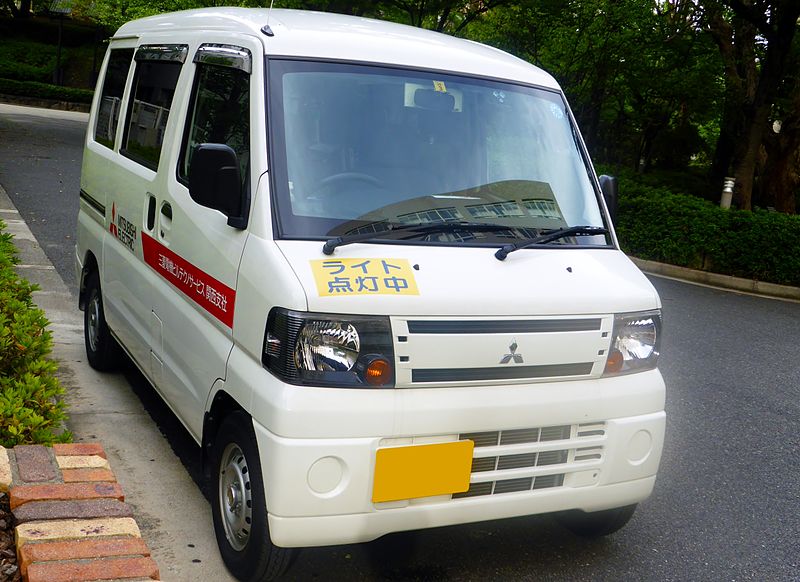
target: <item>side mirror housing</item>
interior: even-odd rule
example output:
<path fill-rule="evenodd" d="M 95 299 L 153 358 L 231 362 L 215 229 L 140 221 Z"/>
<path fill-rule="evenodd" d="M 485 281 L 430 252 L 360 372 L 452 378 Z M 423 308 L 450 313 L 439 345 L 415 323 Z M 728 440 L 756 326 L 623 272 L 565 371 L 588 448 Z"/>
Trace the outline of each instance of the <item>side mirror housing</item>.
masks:
<path fill-rule="evenodd" d="M 618 195 L 618 182 L 615 176 L 601 175 L 598 179 L 605 202 L 612 222 L 616 222 L 617 215 Z"/>
<path fill-rule="evenodd" d="M 242 186 L 238 157 L 232 148 L 224 144 L 203 143 L 199 145 L 193 153 L 189 171 L 189 193 L 191 198 L 200 205 L 220 211 L 228 218 L 227 224 L 238 229 L 246 229 L 249 210 L 249 195 Z"/>

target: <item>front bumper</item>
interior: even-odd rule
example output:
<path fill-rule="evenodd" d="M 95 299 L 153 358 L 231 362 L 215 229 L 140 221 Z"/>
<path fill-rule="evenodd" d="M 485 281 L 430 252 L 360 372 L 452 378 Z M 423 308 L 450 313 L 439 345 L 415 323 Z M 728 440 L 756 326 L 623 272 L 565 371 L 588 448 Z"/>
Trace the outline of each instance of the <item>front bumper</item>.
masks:
<path fill-rule="evenodd" d="M 376 451 L 382 447 L 454 441 L 459 439 L 459 434 L 392 438 L 285 438 L 274 434 L 258 422 L 254 422 L 264 476 L 271 536 L 276 545 L 286 547 L 318 546 L 369 541 L 391 532 L 441 526 L 572 509 L 594 511 L 632 504 L 644 500 L 652 492 L 663 446 L 666 414 L 662 411 L 586 423 L 582 417 L 569 425 L 532 427 L 528 429 L 544 438 L 545 430 L 564 429 L 561 438 L 502 444 L 503 433 L 521 433 L 516 425 L 512 431 L 496 431 L 498 441 L 475 447 L 470 491 L 475 496 L 448 495 L 373 504 L 372 496 Z M 479 433 L 494 439 L 491 431 Z M 533 458 L 533 463 L 518 462 Z M 502 417 L 495 421 L 502 426 Z"/>

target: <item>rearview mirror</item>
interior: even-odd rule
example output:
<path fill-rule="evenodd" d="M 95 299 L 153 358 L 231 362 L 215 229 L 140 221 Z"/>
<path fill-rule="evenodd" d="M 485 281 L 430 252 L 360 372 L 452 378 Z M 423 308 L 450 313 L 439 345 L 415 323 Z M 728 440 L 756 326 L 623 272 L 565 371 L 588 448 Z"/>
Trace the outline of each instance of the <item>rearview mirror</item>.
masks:
<path fill-rule="evenodd" d="M 598 179 L 605 202 L 612 222 L 616 222 L 618 197 L 618 182 L 615 176 L 601 175 Z"/>
<path fill-rule="evenodd" d="M 414 104 L 420 108 L 433 111 L 446 112 L 452 112 L 455 108 L 455 99 L 451 94 L 427 89 L 417 89 L 414 93 Z"/>
<path fill-rule="evenodd" d="M 189 193 L 191 198 L 200 205 L 220 211 L 228 217 L 227 224 L 235 228 L 246 229 L 249 197 L 242 187 L 238 156 L 232 148 L 224 144 L 203 143 L 198 146 L 193 153 L 189 170 Z"/>

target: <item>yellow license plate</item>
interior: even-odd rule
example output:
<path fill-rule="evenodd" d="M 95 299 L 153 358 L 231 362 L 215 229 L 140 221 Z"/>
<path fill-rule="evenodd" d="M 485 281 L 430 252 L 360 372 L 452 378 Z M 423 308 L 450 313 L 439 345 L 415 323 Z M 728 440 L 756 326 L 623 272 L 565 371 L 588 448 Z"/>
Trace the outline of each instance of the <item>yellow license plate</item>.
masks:
<path fill-rule="evenodd" d="M 474 443 L 471 439 L 454 442 L 386 448 L 377 450 L 372 501 L 376 503 L 448 494 L 467 491 L 469 487 Z"/>

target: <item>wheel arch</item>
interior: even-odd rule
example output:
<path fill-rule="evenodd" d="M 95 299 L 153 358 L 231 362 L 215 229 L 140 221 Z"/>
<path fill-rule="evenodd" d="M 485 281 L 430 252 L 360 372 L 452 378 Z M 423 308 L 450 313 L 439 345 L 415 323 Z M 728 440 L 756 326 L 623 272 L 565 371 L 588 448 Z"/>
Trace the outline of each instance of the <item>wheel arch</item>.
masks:
<path fill-rule="evenodd" d="M 78 304 L 80 310 L 84 310 L 86 305 L 86 286 L 85 284 L 87 276 L 94 271 L 99 271 L 99 263 L 93 252 L 90 250 L 86 252 L 85 257 L 79 278 L 78 285 Z"/>
<path fill-rule="evenodd" d="M 234 412 L 240 411 L 250 415 L 243 406 L 230 394 L 223 388 L 219 388 L 214 395 L 208 410 L 204 415 L 202 433 L 202 463 L 203 473 L 207 480 L 211 477 L 210 456 L 211 450 L 220 426 L 225 418 L 225 417 Z"/>

